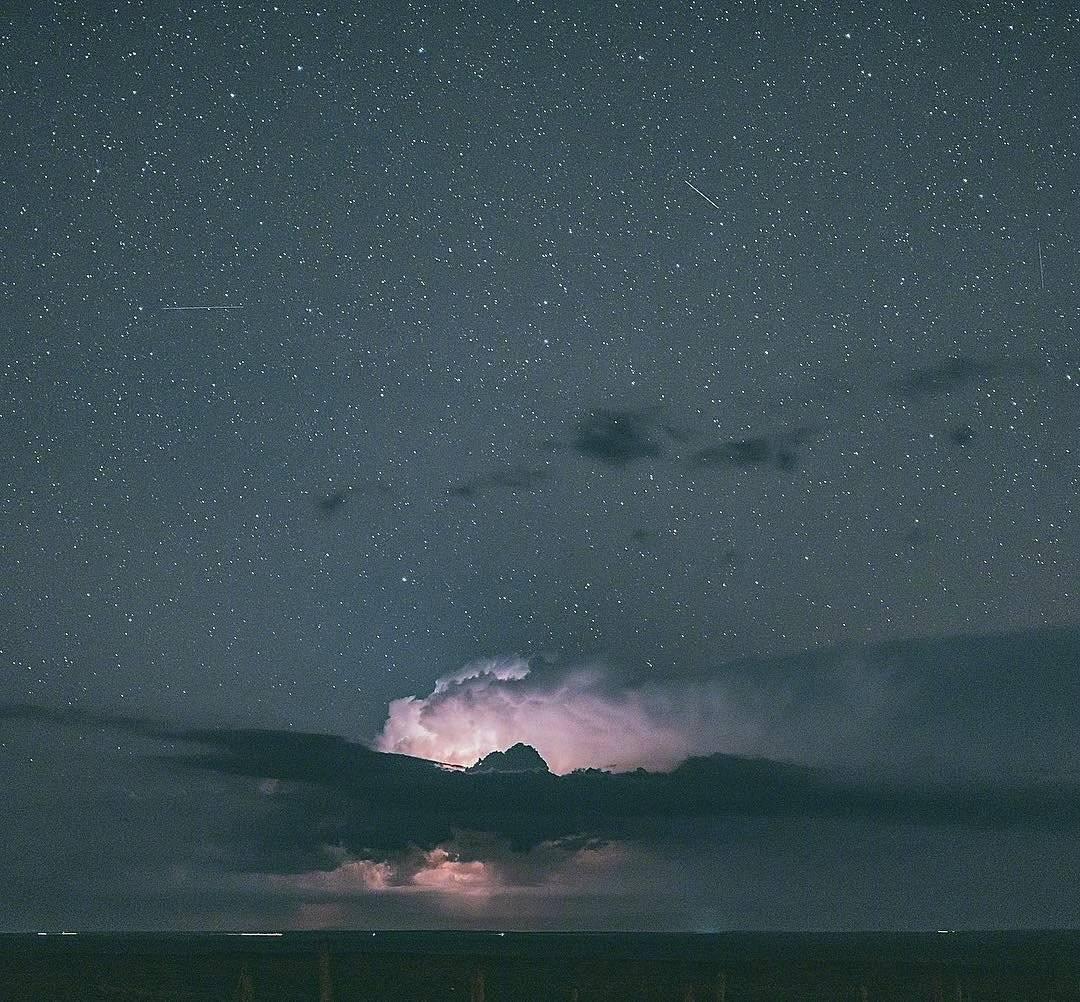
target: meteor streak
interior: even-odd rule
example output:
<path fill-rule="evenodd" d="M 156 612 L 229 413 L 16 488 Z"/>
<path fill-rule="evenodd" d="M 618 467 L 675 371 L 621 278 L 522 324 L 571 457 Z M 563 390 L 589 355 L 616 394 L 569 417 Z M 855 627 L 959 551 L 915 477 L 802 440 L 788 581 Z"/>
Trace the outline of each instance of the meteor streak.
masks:
<path fill-rule="evenodd" d="M 688 180 L 684 179 L 685 183 L 704 199 L 711 205 L 719 210 L 722 208 L 719 205 Z"/>

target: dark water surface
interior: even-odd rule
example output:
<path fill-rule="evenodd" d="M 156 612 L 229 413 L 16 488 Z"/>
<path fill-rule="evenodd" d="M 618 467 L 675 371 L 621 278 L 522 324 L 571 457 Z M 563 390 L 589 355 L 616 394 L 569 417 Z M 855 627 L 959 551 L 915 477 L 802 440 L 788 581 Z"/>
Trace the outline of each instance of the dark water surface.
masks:
<path fill-rule="evenodd" d="M 511 1002 L 530 1000 L 720 1002 L 783 1000 L 982 1002 L 1009 1000 L 1080 1002 L 1080 931 L 1044 932 L 865 934 L 728 933 L 703 935 L 407 932 L 289 933 L 271 939 L 218 934 L 82 933 L 76 936 L 0 934 L 0 1000 L 7 1002 L 66 1000 L 212 1000 L 346 1002 L 357 1000 Z"/>

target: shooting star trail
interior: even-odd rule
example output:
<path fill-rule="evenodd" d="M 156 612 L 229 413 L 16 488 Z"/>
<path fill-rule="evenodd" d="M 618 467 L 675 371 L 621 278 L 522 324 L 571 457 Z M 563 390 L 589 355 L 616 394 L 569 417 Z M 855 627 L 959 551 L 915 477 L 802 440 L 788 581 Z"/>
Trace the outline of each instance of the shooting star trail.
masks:
<path fill-rule="evenodd" d="M 243 308 L 239 305 L 213 305 L 209 306 L 169 306 L 163 307 L 163 311 L 209 310 L 238 310 Z"/>
<path fill-rule="evenodd" d="M 720 206 L 688 180 L 684 179 L 685 183 L 704 199 L 711 205 L 721 211 L 721 206 Z"/>

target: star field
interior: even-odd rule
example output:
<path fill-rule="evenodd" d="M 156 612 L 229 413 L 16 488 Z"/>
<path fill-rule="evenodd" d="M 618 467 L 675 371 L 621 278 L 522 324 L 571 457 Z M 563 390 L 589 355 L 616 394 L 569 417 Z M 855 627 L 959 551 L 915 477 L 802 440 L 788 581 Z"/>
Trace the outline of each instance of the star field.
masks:
<path fill-rule="evenodd" d="M 1080 166 L 1074 73 L 1078 18 L 1064 6 L 981 5 L 961 10 L 790 4 L 778 11 L 690 4 L 373 4 L 262 7 L 217 3 L 176 12 L 133 2 L 105 10 L 41 3 L 9 16 L 1 30 L 5 342 L 0 373 L 0 551 L 5 597 L 0 636 L 7 699 L 324 730 L 362 739 L 376 732 L 389 702 L 474 658 L 510 652 L 663 671 L 813 647 L 1076 623 L 1079 358 L 1076 348 Z M 230 311 L 173 311 L 166 306 L 224 306 Z"/>

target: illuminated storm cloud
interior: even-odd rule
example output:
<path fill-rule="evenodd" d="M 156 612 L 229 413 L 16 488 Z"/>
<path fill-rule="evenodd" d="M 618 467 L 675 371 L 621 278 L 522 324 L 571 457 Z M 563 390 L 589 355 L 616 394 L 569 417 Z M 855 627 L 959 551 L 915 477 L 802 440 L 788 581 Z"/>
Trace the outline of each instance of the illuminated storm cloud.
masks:
<path fill-rule="evenodd" d="M 520 741 L 535 748 L 557 774 L 591 766 L 619 771 L 637 767 L 667 770 L 703 748 L 695 732 L 701 731 L 681 708 L 673 709 L 669 697 L 632 689 L 612 690 L 600 669 L 582 668 L 563 673 L 555 680 L 534 679 L 524 659 L 499 658 L 472 664 L 459 672 L 439 679 L 429 697 L 404 697 L 390 702 L 388 718 L 374 746 L 381 751 L 403 753 L 454 765 L 469 766 L 493 750 L 503 750 Z M 718 707 L 712 706 L 709 714 L 719 717 Z"/>

